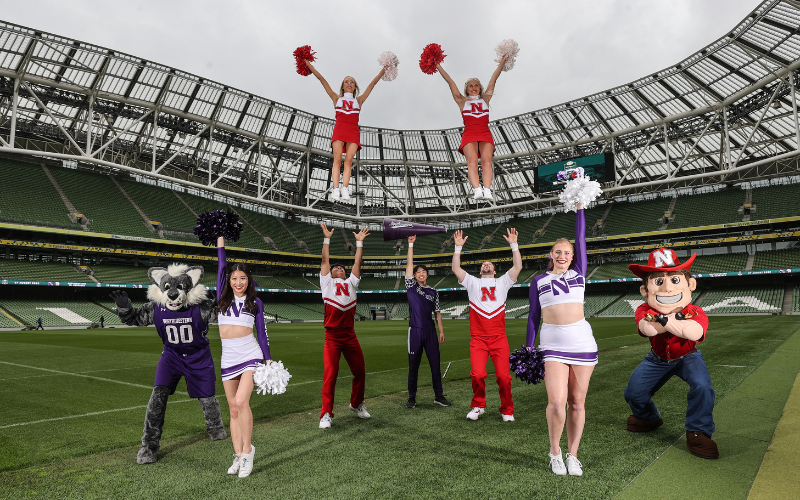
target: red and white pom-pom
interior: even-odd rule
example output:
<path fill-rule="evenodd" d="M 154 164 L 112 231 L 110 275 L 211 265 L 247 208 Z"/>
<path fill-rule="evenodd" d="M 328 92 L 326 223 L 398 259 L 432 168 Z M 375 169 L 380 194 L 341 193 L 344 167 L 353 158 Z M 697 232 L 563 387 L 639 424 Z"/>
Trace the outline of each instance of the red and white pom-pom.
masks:
<path fill-rule="evenodd" d="M 393 81 L 397 77 L 398 71 L 397 67 L 399 63 L 397 56 L 392 51 L 383 51 L 379 57 L 378 62 L 381 67 L 385 68 L 385 72 L 381 79 L 385 81 Z"/>
<path fill-rule="evenodd" d="M 296 69 L 297 73 L 303 76 L 308 76 L 312 73 L 305 63 L 306 60 L 313 62 L 315 59 L 315 53 L 308 44 L 303 46 L 299 47 L 293 52 L 296 62 Z"/>
<path fill-rule="evenodd" d="M 503 57 L 506 57 L 505 63 L 502 71 L 508 71 L 514 68 L 516 58 L 519 52 L 519 47 L 517 42 L 511 39 L 504 39 L 495 48 L 497 56 L 494 61 L 499 64 Z"/>
<path fill-rule="evenodd" d="M 439 44 L 431 43 L 425 47 L 421 55 L 419 63 L 421 69 L 424 73 L 432 75 L 437 72 L 436 66 L 442 62 L 443 62 L 446 57 L 442 48 Z"/>

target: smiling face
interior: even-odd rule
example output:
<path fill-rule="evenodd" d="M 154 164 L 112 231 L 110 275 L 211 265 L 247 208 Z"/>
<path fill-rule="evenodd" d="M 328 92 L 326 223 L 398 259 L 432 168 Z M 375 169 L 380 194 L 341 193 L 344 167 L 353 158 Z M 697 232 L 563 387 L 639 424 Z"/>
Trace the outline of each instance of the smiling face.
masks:
<path fill-rule="evenodd" d="M 333 279 L 346 279 L 346 275 L 345 268 L 340 265 L 336 265 L 332 267 L 330 272 Z"/>
<path fill-rule="evenodd" d="M 414 277 L 417 282 L 422 286 L 426 286 L 427 276 L 428 278 L 428 273 L 426 269 L 422 267 L 418 267 L 414 273 Z"/>
<path fill-rule="evenodd" d="M 572 262 L 574 255 L 574 250 L 572 245 L 568 242 L 559 242 L 554 245 L 550 252 L 550 257 L 553 267 L 553 272 L 559 274 L 568 270 Z"/>
<path fill-rule="evenodd" d="M 678 271 L 670 273 L 652 273 L 646 276 L 646 283 L 641 286 L 640 291 L 643 297 L 651 308 L 663 314 L 667 314 L 679 312 L 692 302 L 692 293 L 696 288 L 696 280 L 690 274 Z"/>
<path fill-rule="evenodd" d="M 480 273 L 481 277 L 490 278 L 495 276 L 496 272 L 493 262 L 485 261 L 481 266 Z"/>
<path fill-rule="evenodd" d="M 248 280 L 247 276 L 245 272 L 240 270 L 236 270 L 231 273 L 230 278 L 230 285 L 232 289 L 235 296 L 240 297 L 245 295 L 248 284 Z"/>
<path fill-rule="evenodd" d="M 354 78 L 348 75 L 343 81 L 340 89 L 340 93 L 351 93 L 355 94 L 355 93 L 358 88 L 357 84 Z"/>
<path fill-rule="evenodd" d="M 481 96 L 483 91 L 483 88 L 480 82 L 477 78 L 470 78 L 466 83 L 464 89 L 465 96 L 469 97 Z"/>

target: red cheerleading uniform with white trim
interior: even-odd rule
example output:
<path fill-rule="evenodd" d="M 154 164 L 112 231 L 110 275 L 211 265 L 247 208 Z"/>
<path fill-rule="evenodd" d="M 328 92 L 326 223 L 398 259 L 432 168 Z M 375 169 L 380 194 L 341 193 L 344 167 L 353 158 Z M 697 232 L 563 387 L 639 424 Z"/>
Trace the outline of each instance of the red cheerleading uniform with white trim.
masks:
<path fill-rule="evenodd" d="M 358 101 L 354 97 L 352 93 L 345 93 L 344 96 L 339 98 L 335 106 L 336 114 L 336 121 L 334 127 L 331 144 L 335 141 L 342 141 L 346 143 L 353 143 L 357 145 L 359 150 L 361 149 L 359 123 L 360 107 Z"/>
<path fill-rule="evenodd" d="M 506 272 L 501 278 L 477 278 L 467 273 L 464 279 L 460 284 L 467 289 L 469 298 L 470 318 L 470 335 L 475 336 L 486 336 L 505 335 L 505 316 L 506 302 L 508 291 L 515 283 Z"/>
<path fill-rule="evenodd" d="M 354 318 L 356 307 L 356 300 L 358 287 L 360 279 L 351 274 L 347 279 L 336 278 L 332 278 L 330 273 L 324 275 L 320 275 L 320 285 L 325 306 L 324 323 L 324 328 L 354 328 Z"/>
<path fill-rule="evenodd" d="M 464 131 L 462 135 L 462 141 L 458 152 L 462 154 L 464 146 L 472 142 L 486 142 L 494 145 L 493 139 L 489 127 L 489 108 L 487 103 L 481 98 L 472 100 L 467 99 L 462 110 L 462 116 L 464 124 Z"/>

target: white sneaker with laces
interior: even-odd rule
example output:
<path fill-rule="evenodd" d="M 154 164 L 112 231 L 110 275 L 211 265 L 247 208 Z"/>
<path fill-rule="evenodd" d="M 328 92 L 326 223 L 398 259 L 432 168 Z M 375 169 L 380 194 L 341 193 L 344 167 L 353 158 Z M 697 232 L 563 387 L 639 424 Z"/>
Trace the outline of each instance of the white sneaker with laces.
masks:
<path fill-rule="evenodd" d="M 473 200 L 478 201 L 484 199 L 483 188 L 481 187 L 475 187 L 473 193 Z"/>
<path fill-rule="evenodd" d="M 331 191 L 331 201 L 339 201 L 340 197 L 340 190 L 338 187 L 334 186 Z"/>
<path fill-rule="evenodd" d="M 249 476 L 252 471 L 253 467 L 253 460 L 255 451 L 255 447 L 251 445 L 251 452 L 248 454 L 241 454 L 240 459 L 240 466 L 238 474 L 238 478 L 245 478 Z"/>
<path fill-rule="evenodd" d="M 554 474 L 559 475 L 567 475 L 567 470 L 562 457 L 561 453 L 559 451 L 559 455 L 555 455 L 548 453 L 550 460 L 550 465 L 552 470 Z"/>
<path fill-rule="evenodd" d="M 486 201 L 493 201 L 493 196 L 491 192 L 490 188 L 484 187 L 483 190 L 483 199 Z"/>
<path fill-rule="evenodd" d="M 514 422 L 515 420 L 513 414 L 508 415 L 506 414 L 502 414 L 502 420 L 505 422 Z"/>
<path fill-rule="evenodd" d="M 566 459 L 566 464 L 569 474 L 573 476 L 582 476 L 583 472 L 582 469 L 582 465 L 580 461 L 574 456 L 567 452 Z"/>
<path fill-rule="evenodd" d="M 331 424 L 332 424 L 330 413 L 326 412 L 321 418 L 319 424 L 319 428 L 324 429 L 326 429 L 331 428 Z"/>
<path fill-rule="evenodd" d="M 355 408 L 351 405 L 349 405 L 350 410 L 354 411 L 358 416 L 359 418 L 363 419 L 367 419 L 371 418 L 371 416 L 366 409 L 364 403 L 362 402 L 359 406 Z"/>
<path fill-rule="evenodd" d="M 233 463 L 229 469 L 228 468 L 227 474 L 232 475 L 237 475 L 240 469 L 240 458 L 238 455 L 234 454 L 234 458 Z"/>
<path fill-rule="evenodd" d="M 351 198 L 349 192 L 349 188 L 344 186 L 343 186 L 341 187 L 340 188 L 340 193 L 341 200 L 350 200 Z"/>
<path fill-rule="evenodd" d="M 477 407 L 473 407 L 469 413 L 467 414 L 467 418 L 474 421 L 478 420 L 478 419 L 481 415 L 485 413 L 485 409 L 483 408 Z"/>

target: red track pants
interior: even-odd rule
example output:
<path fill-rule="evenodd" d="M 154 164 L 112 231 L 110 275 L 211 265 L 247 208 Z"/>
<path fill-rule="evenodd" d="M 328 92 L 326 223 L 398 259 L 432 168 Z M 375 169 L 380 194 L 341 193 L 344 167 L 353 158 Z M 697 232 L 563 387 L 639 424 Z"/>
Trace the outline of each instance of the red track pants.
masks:
<path fill-rule="evenodd" d="M 487 376 L 486 364 L 490 356 L 495 368 L 501 403 L 500 410 L 502 414 L 510 415 L 514 414 L 514 408 L 511 389 L 511 380 L 509 360 L 510 351 L 506 335 L 497 335 L 495 336 L 472 336 L 470 343 L 471 374 L 473 390 L 473 398 L 470 406 L 486 408 L 486 393 L 485 380 Z"/>
<path fill-rule="evenodd" d="M 365 363 L 363 353 L 355 333 L 354 329 L 340 329 L 328 328 L 325 335 L 324 354 L 324 367 L 322 397 L 322 406 L 320 417 L 329 412 L 332 418 L 334 416 L 333 409 L 336 382 L 339 370 L 340 357 L 343 355 L 353 375 L 350 403 L 354 408 L 358 406 L 364 401 L 365 385 Z"/>

